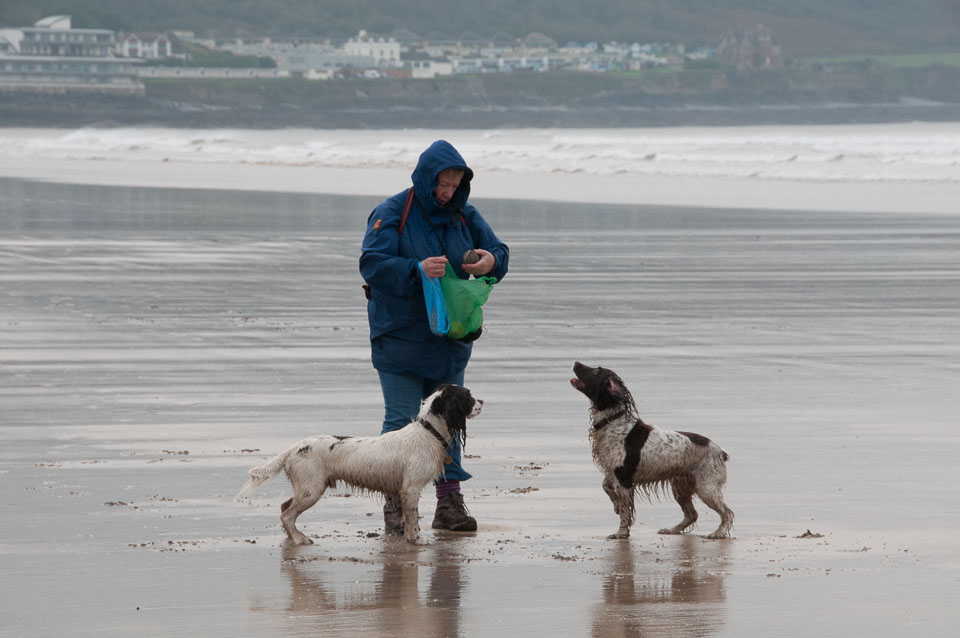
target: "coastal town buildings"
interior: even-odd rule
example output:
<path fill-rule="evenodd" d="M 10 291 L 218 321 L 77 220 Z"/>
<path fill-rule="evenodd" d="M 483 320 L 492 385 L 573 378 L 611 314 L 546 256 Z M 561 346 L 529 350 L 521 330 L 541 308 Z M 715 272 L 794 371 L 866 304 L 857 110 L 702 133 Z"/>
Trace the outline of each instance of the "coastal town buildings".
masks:
<path fill-rule="evenodd" d="M 72 29 L 70 15 L 46 17 L 31 27 L 0 30 L 0 89 L 13 87 L 58 90 L 80 89 L 111 91 L 143 92 L 142 78 L 211 78 L 294 77 L 315 80 L 342 78 L 378 79 L 387 77 L 428 78 L 459 74 L 570 71 L 592 72 L 633 71 L 657 67 L 682 68 L 687 59 L 703 61 L 715 55 L 726 64 L 764 68 L 782 64 L 780 50 L 768 28 L 762 26 L 730 32 L 716 49 L 701 46 L 689 55 L 682 44 L 575 43 L 561 45 L 540 32 L 517 38 L 501 31 L 489 39 L 468 31 L 458 36 L 420 35 L 402 27 L 389 34 L 372 34 L 362 30 L 344 41 L 264 38 L 232 39 L 196 38 L 189 30 L 166 33 L 118 33 L 105 29 Z M 213 52 L 273 60 L 269 65 L 225 68 L 193 64 L 183 42 Z"/>
<path fill-rule="evenodd" d="M 151 66 L 141 67 L 140 74 L 144 77 L 296 77 L 321 80 L 339 78 L 373 79 L 390 77 L 433 78 L 444 75 L 560 71 L 564 70 L 597 72 L 635 70 L 658 67 L 681 67 L 684 62 L 684 46 L 671 44 L 571 43 L 561 46 L 543 34 L 533 33 L 520 39 L 500 31 L 490 39 L 468 32 L 456 37 L 442 36 L 421 36 L 406 29 L 398 29 L 389 35 L 375 35 L 362 30 L 339 45 L 329 40 L 308 41 L 301 38 L 288 40 L 265 38 L 249 40 L 231 39 L 212 41 L 182 35 L 181 39 L 238 55 L 273 59 L 276 70 L 248 69 L 246 74 L 237 69 L 209 68 L 202 71 Z M 713 51 L 703 48 L 697 50 L 700 58 L 708 57 Z"/>
<path fill-rule="evenodd" d="M 143 93 L 144 87 L 134 71 L 139 60 L 114 57 L 115 36 L 113 31 L 104 29 L 74 29 L 71 25 L 71 17 L 62 15 L 45 18 L 30 27 L 0 30 L 0 89 L 60 92 L 70 90 L 122 93 Z"/>
<path fill-rule="evenodd" d="M 716 53 L 717 59 L 725 63 L 737 66 L 739 68 L 750 68 L 755 69 L 776 67 L 782 65 L 781 48 L 774 41 L 772 30 L 764 25 L 757 25 L 752 27 L 742 27 L 728 32 L 720 43 Z"/>

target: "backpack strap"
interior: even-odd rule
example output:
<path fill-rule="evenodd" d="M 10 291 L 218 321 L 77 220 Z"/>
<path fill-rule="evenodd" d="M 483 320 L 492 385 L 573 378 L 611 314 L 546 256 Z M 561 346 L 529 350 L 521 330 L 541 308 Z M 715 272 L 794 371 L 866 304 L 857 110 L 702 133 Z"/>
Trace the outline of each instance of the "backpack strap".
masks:
<path fill-rule="evenodd" d="M 412 186 L 408 190 L 398 229 L 398 236 L 402 233 L 408 217 L 411 208 L 414 195 L 414 190 Z M 365 298 L 369 301 L 372 297 L 370 285 L 365 283 L 362 286 Z"/>
<path fill-rule="evenodd" d="M 410 211 L 414 195 L 414 191 L 413 187 L 410 187 L 407 192 L 405 203 L 402 213 L 400 223 L 398 229 L 398 235 L 402 234 L 405 225 Z"/>

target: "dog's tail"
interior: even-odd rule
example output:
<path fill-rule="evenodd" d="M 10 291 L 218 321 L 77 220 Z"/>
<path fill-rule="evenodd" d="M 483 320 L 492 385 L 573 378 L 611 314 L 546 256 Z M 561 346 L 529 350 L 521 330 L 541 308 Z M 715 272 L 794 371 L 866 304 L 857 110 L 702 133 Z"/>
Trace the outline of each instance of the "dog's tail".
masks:
<path fill-rule="evenodd" d="M 287 458 L 297 449 L 296 445 L 278 455 L 264 465 L 249 470 L 250 479 L 244 484 L 239 493 L 235 496 L 235 500 L 241 499 L 247 496 L 251 493 L 261 484 L 274 476 L 284 469 Z"/>

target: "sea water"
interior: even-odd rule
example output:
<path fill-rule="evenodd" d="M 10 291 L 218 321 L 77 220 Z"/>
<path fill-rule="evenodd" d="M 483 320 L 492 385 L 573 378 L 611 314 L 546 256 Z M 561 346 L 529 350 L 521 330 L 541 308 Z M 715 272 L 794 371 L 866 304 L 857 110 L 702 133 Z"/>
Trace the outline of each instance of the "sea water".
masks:
<path fill-rule="evenodd" d="M 530 174 L 631 175 L 677 177 L 747 177 L 761 180 L 937 182 L 960 182 L 960 123 L 916 123 L 907 124 L 702 127 L 623 129 L 367 130 L 316 130 L 180 129 L 164 128 L 0 129 L 0 158 L 119 160 L 189 163 L 234 163 L 312 167 L 409 169 L 427 145 L 440 137 L 452 140 L 474 170 Z"/>

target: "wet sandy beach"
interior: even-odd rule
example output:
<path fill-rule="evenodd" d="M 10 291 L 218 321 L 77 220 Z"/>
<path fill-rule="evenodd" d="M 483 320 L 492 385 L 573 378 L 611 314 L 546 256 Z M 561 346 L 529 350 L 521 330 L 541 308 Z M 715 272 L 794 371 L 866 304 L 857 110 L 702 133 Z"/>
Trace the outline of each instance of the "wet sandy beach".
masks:
<path fill-rule="evenodd" d="M 960 197 L 960 182 L 955 180 L 901 181 L 867 180 L 769 179 L 723 176 L 676 176 L 629 174 L 600 175 L 571 172 L 535 172 L 521 175 L 507 170 L 479 172 L 474 181 L 474 193 L 486 193 L 487 197 L 567 203 L 624 204 L 670 207 L 681 205 L 695 207 L 763 210 L 798 209 L 808 211 L 835 211 L 912 214 L 917 212 L 956 214 L 956 202 Z M 398 184 L 397 191 L 409 180 L 409 168 L 323 167 L 244 163 L 226 165 L 182 162 L 60 159 L 0 156 L 0 176 L 78 184 L 136 186 L 162 188 L 193 188 L 200 184 L 205 189 L 348 195 L 384 195 L 385 184 Z"/>
<path fill-rule="evenodd" d="M 487 403 L 484 414 L 469 425 L 467 503 L 481 525 L 477 534 L 425 533 L 431 544 L 418 549 L 382 536 L 378 501 L 337 490 L 300 519 L 315 546 L 286 548 L 277 514 L 290 489 L 282 476 L 261 487 L 249 502 L 232 501 L 250 468 L 302 437 L 319 433 L 366 435 L 378 431 L 383 407 L 368 352 L 365 314 L 356 262 L 365 217 L 381 197 L 69 185 L 0 179 L 0 592 L 1 636 L 262 636 L 266 635 L 583 636 L 953 636 L 960 565 L 957 506 L 960 355 L 960 216 L 573 204 L 474 198 L 512 250 L 512 272 L 492 295 L 466 384 Z M 680 519 L 673 502 L 641 503 L 630 541 L 605 540 L 618 524 L 588 453 L 586 400 L 568 386 L 573 360 L 615 368 L 632 390 L 646 422 L 701 433 L 719 442 L 731 455 L 726 497 L 737 516 L 731 541 L 707 541 L 718 520 L 705 506 L 694 534 L 666 538 L 655 531 Z M 434 501 L 426 489 L 420 510 L 428 528 Z"/>

